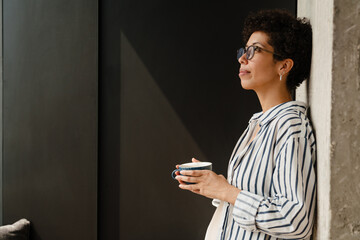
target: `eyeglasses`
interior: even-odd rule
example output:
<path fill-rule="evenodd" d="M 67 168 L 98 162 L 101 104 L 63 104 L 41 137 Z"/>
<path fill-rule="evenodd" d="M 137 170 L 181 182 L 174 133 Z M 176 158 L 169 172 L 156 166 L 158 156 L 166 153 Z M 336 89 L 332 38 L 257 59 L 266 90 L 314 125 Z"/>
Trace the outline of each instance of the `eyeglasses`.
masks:
<path fill-rule="evenodd" d="M 281 56 L 273 52 L 260 47 L 258 46 L 252 45 L 247 48 L 241 48 L 238 50 L 237 51 L 237 60 L 238 60 L 245 54 L 247 55 L 245 56 L 247 60 L 251 60 L 254 57 L 255 51 L 264 51 L 270 53 L 271 53 L 280 57 L 282 57 Z"/>

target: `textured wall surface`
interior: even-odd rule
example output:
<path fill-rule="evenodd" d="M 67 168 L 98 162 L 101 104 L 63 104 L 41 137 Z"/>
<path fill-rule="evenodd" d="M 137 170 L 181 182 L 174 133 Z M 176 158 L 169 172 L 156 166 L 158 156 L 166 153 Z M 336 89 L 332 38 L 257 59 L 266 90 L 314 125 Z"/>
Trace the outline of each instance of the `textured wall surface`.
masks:
<path fill-rule="evenodd" d="M 302 1 L 298 1 L 298 17 L 309 17 L 313 30 L 313 51 L 310 81 L 303 83 L 297 91 L 296 96 L 297 100 L 304 101 L 308 103 L 310 107 L 310 115 L 316 136 L 317 146 L 317 223 L 315 227 L 315 233 L 316 239 L 329 239 L 329 231 L 331 218 L 330 203 L 330 149 L 331 107 L 332 55 L 332 26 L 333 6 L 331 1 L 319 0 L 306 0 Z"/>
<path fill-rule="evenodd" d="M 314 1 L 307 0 L 298 2 L 298 16 L 310 17 L 313 28 L 313 53 L 311 78 L 309 82 L 303 84 L 297 91 L 297 99 L 307 101 L 311 107 L 311 115 L 316 132 L 318 152 L 317 168 L 318 172 L 318 199 L 317 224 L 315 233 L 316 239 L 360 239 L 360 206 L 358 202 L 360 195 L 360 178 L 359 174 L 360 140 L 359 136 L 360 128 L 360 64 L 359 60 L 360 50 L 360 3 L 356 0 L 349 0 L 345 1 L 339 0 L 330 1 L 318 0 Z"/>
<path fill-rule="evenodd" d="M 331 179 L 330 202 L 332 213 L 332 218 L 330 231 L 331 239 L 342 239 L 351 240 L 360 239 L 360 206 L 359 202 L 360 196 L 360 177 L 359 173 L 360 167 L 360 88 L 360 63 L 359 59 L 360 51 L 360 2 L 357 0 L 334 0 L 333 68 L 332 94 L 331 131 Z"/>

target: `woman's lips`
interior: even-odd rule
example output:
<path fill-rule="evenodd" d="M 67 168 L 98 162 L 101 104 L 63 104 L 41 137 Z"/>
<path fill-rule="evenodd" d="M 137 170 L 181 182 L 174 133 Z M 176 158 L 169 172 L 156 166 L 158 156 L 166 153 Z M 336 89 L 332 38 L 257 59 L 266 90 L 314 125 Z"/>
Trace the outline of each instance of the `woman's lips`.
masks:
<path fill-rule="evenodd" d="M 245 70 L 240 70 L 239 72 L 239 76 L 242 76 L 247 74 L 250 73 L 249 71 Z"/>

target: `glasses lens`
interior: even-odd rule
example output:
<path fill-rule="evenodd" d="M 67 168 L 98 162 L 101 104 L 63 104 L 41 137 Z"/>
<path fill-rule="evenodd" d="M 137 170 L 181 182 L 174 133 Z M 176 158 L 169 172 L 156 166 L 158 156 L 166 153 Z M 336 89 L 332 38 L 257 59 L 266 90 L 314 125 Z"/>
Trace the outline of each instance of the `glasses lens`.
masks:
<path fill-rule="evenodd" d="M 244 48 L 240 48 L 237 52 L 237 60 L 239 60 L 244 54 L 245 53 L 245 49 Z"/>
<path fill-rule="evenodd" d="M 246 55 L 247 60 L 249 60 L 253 58 L 254 54 L 254 46 L 250 46 L 247 48 Z"/>

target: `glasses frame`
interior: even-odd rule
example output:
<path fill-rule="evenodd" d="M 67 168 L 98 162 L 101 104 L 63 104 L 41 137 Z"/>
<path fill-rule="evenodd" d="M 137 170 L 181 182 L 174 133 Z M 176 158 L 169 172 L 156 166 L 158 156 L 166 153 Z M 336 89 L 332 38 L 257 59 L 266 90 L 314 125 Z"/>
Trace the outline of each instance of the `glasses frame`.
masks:
<path fill-rule="evenodd" d="M 270 53 L 279 57 L 283 57 L 281 55 L 277 54 L 276 53 L 258 46 L 254 45 L 251 45 L 251 46 L 243 48 L 238 49 L 237 52 L 237 60 L 238 60 L 245 54 L 246 54 L 245 56 L 247 60 L 251 60 L 254 56 L 256 51 L 260 50 L 263 51 Z"/>

